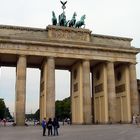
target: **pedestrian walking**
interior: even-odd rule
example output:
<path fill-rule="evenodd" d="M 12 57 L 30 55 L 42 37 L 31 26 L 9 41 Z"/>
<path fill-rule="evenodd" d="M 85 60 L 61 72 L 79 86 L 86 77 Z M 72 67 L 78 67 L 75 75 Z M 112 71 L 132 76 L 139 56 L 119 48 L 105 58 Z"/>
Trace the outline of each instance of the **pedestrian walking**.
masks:
<path fill-rule="evenodd" d="M 58 137 L 58 128 L 60 127 L 59 124 L 58 120 L 55 118 L 53 120 L 53 126 L 54 134 L 53 132 L 54 137 L 56 134 Z"/>
<path fill-rule="evenodd" d="M 45 117 L 42 121 L 43 134 L 43 136 L 47 136 L 45 134 L 46 132 L 46 130 L 47 122 Z"/>

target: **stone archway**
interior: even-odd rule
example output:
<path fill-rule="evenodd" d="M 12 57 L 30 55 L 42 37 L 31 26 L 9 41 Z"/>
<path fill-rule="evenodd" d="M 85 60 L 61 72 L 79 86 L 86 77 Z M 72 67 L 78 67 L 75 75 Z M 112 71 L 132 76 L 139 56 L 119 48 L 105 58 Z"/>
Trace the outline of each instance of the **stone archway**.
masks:
<path fill-rule="evenodd" d="M 40 104 L 41 118 L 46 117 L 54 117 L 55 111 L 55 68 L 67 69 L 71 71 L 72 79 L 71 89 L 72 103 L 72 122 L 78 124 L 91 124 L 93 116 L 91 112 L 94 112 L 94 121 L 100 123 L 116 123 L 120 118 L 114 115 L 119 112 L 122 122 L 130 122 L 130 119 L 133 113 L 139 113 L 139 108 L 137 86 L 135 65 L 136 63 L 136 55 L 139 51 L 135 48 L 131 46 L 132 39 L 128 38 L 117 37 L 92 34 L 90 30 L 84 29 L 78 29 L 66 27 L 48 26 L 47 29 L 43 29 L 23 27 L 5 26 L 0 26 L 0 66 L 16 66 L 16 107 L 16 121 L 17 125 L 24 125 L 25 119 L 25 113 L 26 85 L 25 87 L 26 79 L 26 68 L 29 67 L 38 68 L 41 70 L 40 95 Z M 94 96 L 91 102 L 90 89 L 90 71 L 93 75 L 93 83 L 92 87 Z M 120 70 L 122 74 L 122 80 L 117 80 L 118 70 Z M 122 102 L 121 106 L 117 107 L 118 102 Z M 118 110 L 127 110 L 127 113 L 120 111 Z M 120 64 L 122 66 L 118 68 Z"/>

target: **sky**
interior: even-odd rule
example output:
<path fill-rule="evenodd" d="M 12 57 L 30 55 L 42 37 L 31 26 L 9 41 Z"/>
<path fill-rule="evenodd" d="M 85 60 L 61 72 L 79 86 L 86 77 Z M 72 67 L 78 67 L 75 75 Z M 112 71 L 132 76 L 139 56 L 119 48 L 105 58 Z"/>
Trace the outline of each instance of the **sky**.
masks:
<path fill-rule="evenodd" d="M 133 38 L 132 45 L 137 48 L 140 48 L 140 7 L 139 9 L 140 1 L 138 0 L 67 0 L 66 9 L 65 11 L 67 19 L 70 19 L 75 11 L 77 14 L 77 20 L 79 20 L 84 13 L 86 17 L 85 24 L 86 22 L 86 28 L 91 30 L 93 34 L 98 34 L 124 37 Z M 0 25 L 10 25 L 31 27 L 42 28 L 46 29 L 46 26 L 51 24 L 52 12 L 53 10 L 57 16 L 62 13 L 61 5 L 59 0 L 0 0 Z M 11 68 L 1 67 L 0 72 L 0 98 L 4 98 L 6 105 L 10 109 L 11 113 L 14 113 L 15 97 L 15 68 Z M 39 91 L 40 73 L 39 69 L 31 69 L 27 68 L 27 81 L 26 86 L 27 84 L 26 95 L 26 113 L 34 113 L 38 109 L 39 105 Z M 62 99 L 70 95 L 70 73 L 67 71 L 56 71 L 56 99 Z M 140 79 L 140 55 L 137 55 L 137 66 L 136 64 L 137 72 L 137 78 Z M 33 75 L 35 80 L 32 79 Z"/>

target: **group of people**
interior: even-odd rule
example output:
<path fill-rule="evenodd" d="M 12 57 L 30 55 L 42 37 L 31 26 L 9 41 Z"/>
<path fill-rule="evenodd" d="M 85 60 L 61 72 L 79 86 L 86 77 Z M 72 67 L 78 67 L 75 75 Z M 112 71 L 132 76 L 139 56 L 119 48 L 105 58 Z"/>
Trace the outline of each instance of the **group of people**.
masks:
<path fill-rule="evenodd" d="M 42 121 L 43 135 L 44 136 L 46 136 L 46 127 L 48 130 L 48 136 L 50 136 L 55 135 L 53 136 L 58 135 L 58 129 L 60 126 L 58 121 L 55 117 L 53 120 L 50 118 L 49 118 L 48 122 L 45 117 Z"/>

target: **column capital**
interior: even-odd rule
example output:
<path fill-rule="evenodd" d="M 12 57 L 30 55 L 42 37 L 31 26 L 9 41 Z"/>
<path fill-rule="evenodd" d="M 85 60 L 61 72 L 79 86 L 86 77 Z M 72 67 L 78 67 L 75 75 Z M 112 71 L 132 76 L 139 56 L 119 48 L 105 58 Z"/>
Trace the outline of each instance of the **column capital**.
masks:
<path fill-rule="evenodd" d="M 27 57 L 27 55 L 21 54 L 19 55 L 17 56 L 19 57 Z"/>
<path fill-rule="evenodd" d="M 84 59 L 81 61 L 90 61 L 90 59 Z"/>
<path fill-rule="evenodd" d="M 115 63 L 115 61 L 111 60 L 107 60 L 106 63 Z"/>
<path fill-rule="evenodd" d="M 54 60 L 54 57 L 52 56 L 46 56 L 48 57 L 44 57 L 42 61 L 40 69 L 42 69 L 45 64 L 46 62 L 47 64 L 47 61 L 51 59 Z"/>
<path fill-rule="evenodd" d="M 87 62 L 90 66 L 90 61 L 86 59 L 82 61 L 82 63 L 86 63 Z"/>
<path fill-rule="evenodd" d="M 45 58 L 49 59 L 54 59 L 56 57 L 51 56 L 49 56 Z"/>
<path fill-rule="evenodd" d="M 138 63 L 136 62 L 129 62 L 129 65 L 136 65 Z"/>

